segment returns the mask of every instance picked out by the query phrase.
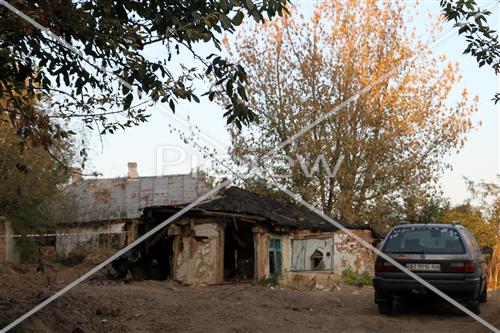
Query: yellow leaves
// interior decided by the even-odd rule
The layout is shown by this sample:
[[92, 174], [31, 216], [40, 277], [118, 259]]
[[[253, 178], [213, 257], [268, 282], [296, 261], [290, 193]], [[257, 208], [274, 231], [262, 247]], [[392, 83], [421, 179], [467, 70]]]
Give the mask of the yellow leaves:
[[468, 92], [466, 88], [464, 88], [461, 93], [461, 95], [463, 98], [467, 98], [468, 96]]
[[227, 35], [223, 35], [225, 36], [222, 39], [222, 43], [226, 49], [230, 50], [230, 46], [229, 41], [227, 37]]
[[312, 21], [314, 25], [317, 25], [319, 22], [321, 18], [321, 13], [317, 11], [315, 11], [312, 15]]
[[[291, 154], [321, 152], [327, 141], [331, 157], [341, 151], [350, 155], [350, 162], [357, 165], [358, 170], [371, 170], [390, 194], [394, 185], [388, 180], [404, 182], [406, 178], [421, 173], [419, 182], [435, 178], [438, 171], [445, 167], [442, 156], [449, 151], [459, 148], [471, 127], [470, 116], [475, 110], [476, 99], [470, 104], [465, 94], [457, 104], [451, 106], [447, 99], [460, 77], [456, 64], [448, 63], [445, 56], [434, 57], [421, 40], [415, 40], [417, 32], [406, 33], [403, 8], [387, 2], [351, 1], [324, 1], [316, 4], [310, 18], [306, 19], [294, 12], [289, 16], [270, 22], [244, 34], [236, 40], [239, 58], [235, 60], [245, 66], [249, 73], [248, 95], [252, 97], [252, 108], [258, 112], [262, 123], [248, 129], [248, 141], [237, 138], [235, 151], [243, 152], [254, 145], [264, 151], [326, 113], [360, 91], [366, 90], [358, 99], [338, 111], [287, 148]], [[349, 179], [368, 176], [341, 169], [339, 177], [345, 186], [354, 190], [347, 199], [353, 202], [359, 199], [354, 192], [361, 190]], [[324, 192], [325, 188], [314, 186], [312, 195]], [[298, 176], [291, 181], [301, 185], [303, 180]], [[422, 51], [418, 61], [407, 62]], [[369, 191], [378, 190], [368, 186]]]

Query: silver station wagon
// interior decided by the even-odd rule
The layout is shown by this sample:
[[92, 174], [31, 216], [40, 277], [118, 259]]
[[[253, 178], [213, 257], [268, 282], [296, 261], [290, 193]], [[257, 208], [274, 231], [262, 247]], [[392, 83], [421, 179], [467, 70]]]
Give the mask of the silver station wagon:
[[[395, 227], [389, 232], [381, 247], [381, 251], [443, 292], [453, 298], [466, 304], [468, 308], [476, 314], [480, 314], [480, 302], [487, 302], [487, 265], [483, 252], [488, 253], [491, 248], [481, 250], [471, 233], [463, 226], [452, 224], [403, 224]], [[418, 282], [379, 256], [376, 261], [373, 283], [375, 290], [375, 301], [381, 314], [391, 314], [396, 300], [407, 300], [413, 297], [427, 297], [430, 301], [437, 296]]]

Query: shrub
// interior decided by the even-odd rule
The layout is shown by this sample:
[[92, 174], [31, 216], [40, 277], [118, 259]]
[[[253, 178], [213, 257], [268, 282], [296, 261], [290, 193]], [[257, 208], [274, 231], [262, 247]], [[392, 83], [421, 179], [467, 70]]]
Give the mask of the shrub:
[[368, 285], [372, 285], [372, 279], [371, 275], [367, 272], [365, 271], [361, 273], [358, 273], [352, 270], [352, 269], [349, 265], [342, 273], [342, 278], [344, 282], [344, 283], [358, 287], [360, 287]]
[[273, 274], [265, 278], [261, 278], [259, 281], [259, 284], [275, 286], [279, 284], [279, 275], [275, 274]]

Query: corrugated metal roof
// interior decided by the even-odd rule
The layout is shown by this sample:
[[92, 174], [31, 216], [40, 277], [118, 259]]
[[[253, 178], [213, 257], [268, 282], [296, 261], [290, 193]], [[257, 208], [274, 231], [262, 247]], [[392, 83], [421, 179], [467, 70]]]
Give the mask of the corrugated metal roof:
[[140, 210], [148, 206], [185, 204], [192, 201], [210, 189], [202, 175], [184, 174], [186, 175], [174, 175], [151, 177], [102, 179], [84, 179], [68, 186], [66, 203], [61, 210], [60, 222], [79, 222], [102, 221], [121, 219], [138, 218], [141, 214]]

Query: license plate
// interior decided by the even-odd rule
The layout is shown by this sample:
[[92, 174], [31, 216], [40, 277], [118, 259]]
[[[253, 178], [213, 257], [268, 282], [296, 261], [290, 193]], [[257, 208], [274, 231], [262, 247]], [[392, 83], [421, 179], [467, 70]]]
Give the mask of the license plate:
[[440, 265], [441, 264], [435, 264], [417, 263], [408, 263], [406, 266], [409, 270], [414, 271], [434, 272], [438, 272], [441, 270]]

